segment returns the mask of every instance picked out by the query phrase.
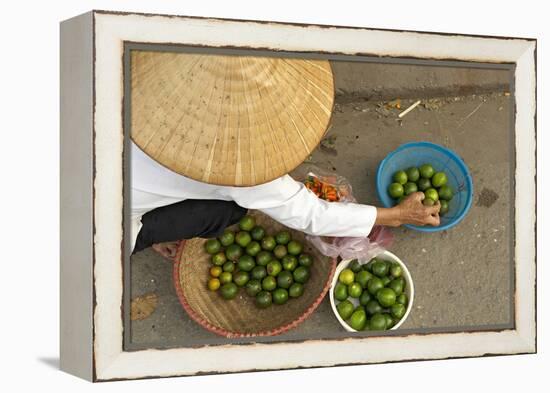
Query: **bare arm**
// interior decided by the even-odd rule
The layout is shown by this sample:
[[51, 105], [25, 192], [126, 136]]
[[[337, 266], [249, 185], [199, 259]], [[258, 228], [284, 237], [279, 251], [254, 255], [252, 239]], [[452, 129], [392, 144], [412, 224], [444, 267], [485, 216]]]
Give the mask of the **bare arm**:
[[440, 207], [439, 201], [433, 206], [425, 206], [421, 203], [425, 195], [421, 192], [417, 192], [408, 196], [403, 202], [396, 206], [391, 208], [377, 208], [377, 215], [375, 224], [396, 227], [405, 224], [410, 224], [422, 226], [427, 225], [438, 226], [440, 223], [439, 213]]

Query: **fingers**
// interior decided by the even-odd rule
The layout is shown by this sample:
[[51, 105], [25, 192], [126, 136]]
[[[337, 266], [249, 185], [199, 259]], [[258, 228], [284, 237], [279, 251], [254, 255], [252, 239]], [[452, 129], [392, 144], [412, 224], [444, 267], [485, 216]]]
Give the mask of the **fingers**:
[[166, 249], [169, 256], [171, 258], [175, 257], [177, 252], [177, 246], [175, 243], [171, 243], [173, 244], [167, 245]]
[[425, 198], [424, 192], [416, 192], [409, 195], [406, 200], [409, 202], [402, 205], [402, 210], [403, 216], [401, 220], [404, 223], [411, 223], [415, 225], [426, 226], [424, 225], [440, 226], [440, 221], [439, 212], [441, 208], [440, 202], [438, 201], [432, 206], [425, 206], [422, 202]]
[[158, 253], [162, 256], [168, 259], [173, 259], [175, 256], [177, 252], [177, 247], [178, 243], [174, 242], [175, 243], [159, 243], [153, 244], [152, 248]]
[[435, 215], [430, 215], [427, 219], [427, 224], [430, 225], [435, 226], [439, 226], [440, 224], [440, 219], [439, 214], [436, 213]]
[[424, 200], [425, 196], [423, 192], [416, 192], [412, 194], [411, 193], [411, 198], [416, 201], [421, 202]]
[[438, 214], [440, 210], [441, 206], [440, 202], [438, 200], [435, 205], [428, 207], [427, 206], [427, 211], [428, 211], [430, 215]]
[[171, 252], [170, 248], [166, 247], [162, 247], [160, 250], [161, 255], [165, 257], [166, 258], [171, 258]]

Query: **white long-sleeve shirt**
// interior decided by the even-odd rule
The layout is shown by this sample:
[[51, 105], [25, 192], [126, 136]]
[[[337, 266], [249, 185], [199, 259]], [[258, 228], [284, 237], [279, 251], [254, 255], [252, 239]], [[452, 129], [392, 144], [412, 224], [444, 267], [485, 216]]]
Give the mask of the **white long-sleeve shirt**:
[[131, 142], [131, 205], [132, 225], [131, 232], [133, 248], [141, 226], [141, 216], [153, 209], [189, 199], [232, 200], [244, 208], [259, 210], [286, 226], [312, 235], [364, 237], [370, 233], [376, 218], [376, 207], [352, 203], [328, 202], [320, 199], [301, 183], [286, 175], [264, 184], [250, 187], [234, 187], [213, 185], [193, 180], [169, 170], [152, 159]]

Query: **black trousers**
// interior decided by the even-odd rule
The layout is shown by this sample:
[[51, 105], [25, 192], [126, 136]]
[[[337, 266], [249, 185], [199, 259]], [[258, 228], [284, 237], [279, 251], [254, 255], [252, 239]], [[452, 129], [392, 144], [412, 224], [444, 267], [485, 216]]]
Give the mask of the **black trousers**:
[[228, 226], [236, 223], [247, 213], [247, 209], [241, 207], [232, 201], [210, 200], [187, 200], [158, 208], [144, 214], [142, 218], [142, 227], [137, 237], [133, 253], [140, 251], [157, 243], [175, 241], [197, 237], [208, 238], [216, 237], [222, 234], [224, 229]]

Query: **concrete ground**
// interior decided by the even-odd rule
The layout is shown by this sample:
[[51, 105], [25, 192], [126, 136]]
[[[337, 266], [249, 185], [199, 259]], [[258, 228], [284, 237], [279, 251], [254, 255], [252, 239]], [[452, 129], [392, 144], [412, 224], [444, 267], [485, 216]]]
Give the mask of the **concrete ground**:
[[[509, 325], [513, 319], [512, 298], [513, 294], [511, 242], [513, 230], [511, 219], [512, 210], [511, 187], [513, 156], [513, 142], [510, 123], [513, 109], [513, 97], [504, 92], [505, 77], [501, 74], [493, 78], [502, 82], [494, 93], [422, 99], [423, 103], [398, 122], [399, 110], [388, 106], [388, 102], [350, 93], [338, 94], [331, 126], [324, 141], [307, 161], [346, 177], [353, 185], [354, 194], [360, 203], [379, 205], [375, 192], [375, 174], [378, 163], [391, 151], [403, 143], [418, 140], [432, 141], [452, 148], [465, 160], [474, 178], [475, 200], [470, 212], [460, 225], [448, 231], [428, 234], [401, 228], [393, 230], [395, 242], [390, 250], [404, 260], [412, 275], [415, 287], [414, 308], [402, 328], [424, 331], [457, 331], [495, 328]], [[131, 264], [131, 298], [152, 292], [158, 296], [158, 303], [154, 312], [146, 319], [132, 322], [128, 349], [151, 347], [160, 348], [220, 343], [227, 341], [203, 329], [190, 319], [179, 304], [172, 281], [172, 264], [149, 249], [132, 256]], [[292, 340], [323, 337], [340, 337], [346, 334], [333, 315], [327, 297], [315, 313], [299, 327], [283, 335], [267, 339], [267, 341]], [[401, 110], [414, 102], [415, 97], [401, 101]], [[343, 79], [336, 75], [336, 81]]]
[[508, 91], [512, 71], [496, 71], [492, 69], [456, 67], [452, 66], [433, 66], [354, 62], [337, 61], [331, 63], [335, 84], [335, 92], [339, 100], [355, 100], [359, 98], [366, 98], [372, 100], [393, 99], [397, 97], [404, 98], [425, 98], [443, 96], [462, 96], [470, 94], [476, 94]]

